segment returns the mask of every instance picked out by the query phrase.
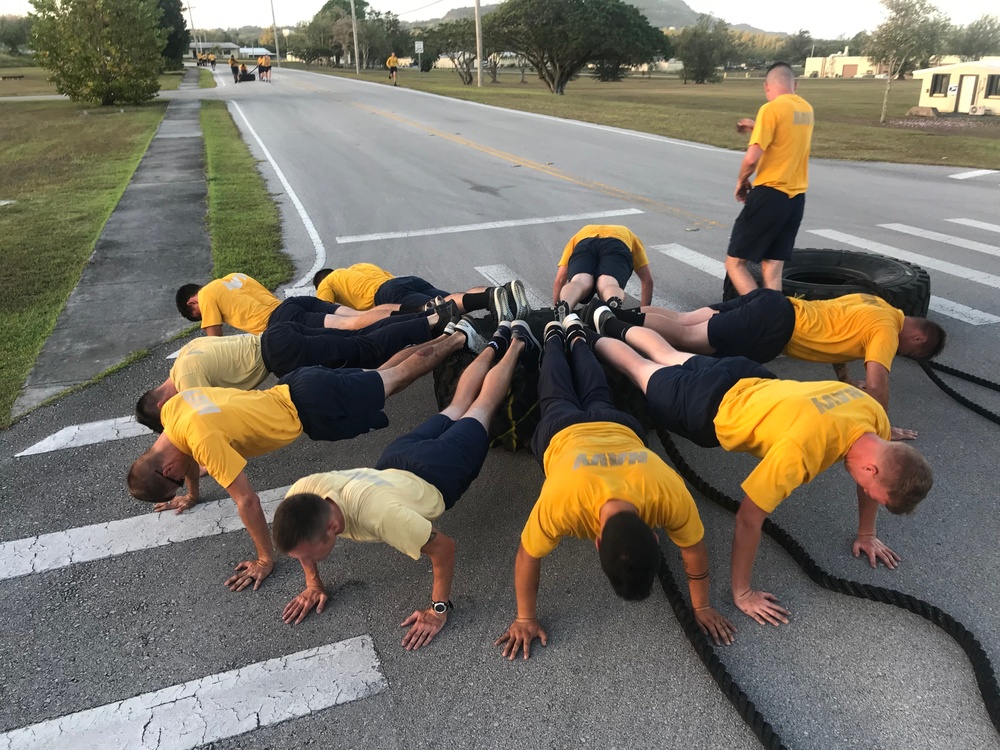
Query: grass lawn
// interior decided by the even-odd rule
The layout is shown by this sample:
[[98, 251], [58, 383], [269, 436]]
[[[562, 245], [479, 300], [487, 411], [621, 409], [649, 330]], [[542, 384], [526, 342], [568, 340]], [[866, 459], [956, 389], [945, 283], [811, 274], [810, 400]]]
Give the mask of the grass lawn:
[[[24, 78], [15, 80], [0, 80], [0, 97], [15, 96], [44, 95], [53, 95], [58, 93], [54, 85], [47, 81], [48, 71], [40, 67], [0, 68], [0, 76], [24, 75]], [[165, 91], [177, 89], [183, 76], [184, 71], [172, 71], [160, 75], [160, 88]]]
[[89, 108], [66, 101], [0, 102], [0, 201], [11, 200], [13, 204], [0, 206], [0, 236], [4, 237], [0, 272], [0, 338], [0, 427], [9, 424], [10, 409], [29, 371], [92, 252], [94, 243], [127, 185], [163, 115], [166, 103], [124, 108]]
[[212, 71], [207, 68], [199, 68], [199, 89], [216, 88], [216, 82]]
[[[483, 87], [463, 86], [454, 71], [437, 70], [421, 75], [413, 67], [400, 70], [399, 86], [510, 108], [587, 121], [741, 150], [746, 146], [746, 137], [735, 133], [735, 121], [741, 117], [753, 117], [764, 100], [762, 79], [728, 79], [718, 84], [683, 84], [679, 79], [631, 77], [620, 83], [599, 83], [585, 76], [570, 84], [564, 96], [552, 96], [542, 82], [529, 73], [523, 85], [518, 70], [503, 69], [496, 85], [486, 75]], [[975, 124], [956, 133], [936, 127], [932, 130], [917, 129], [910, 124], [878, 125], [885, 85], [884, 80], [800, 79], [798, 92], [814, 106], [816, 118], [812, 149], [814, 157], [996, 168], [1000, 168], [1000, 117], [976, 118]], [[893, 82], [889, 103], [889, 118], [901, 118], [919, 100], [919, 81]], [[353, 71], [287, 63], [288, 67], [354, 78]], [[360, 78], [389, 86], [387, 72], [363, 71]]]
[[215, 278], [237, 271], [245, 273], [271, 289], [291, 278], [294, 268], [291, 259], [281, 252], [282, 242], [278, 208], [256, 168], [256, 162], [241, 137], [224, 103], [218, 100], [202, 103], [201, 123], [205, 139], [207, 177], [209, 189], [209, 228], [212, 244]]

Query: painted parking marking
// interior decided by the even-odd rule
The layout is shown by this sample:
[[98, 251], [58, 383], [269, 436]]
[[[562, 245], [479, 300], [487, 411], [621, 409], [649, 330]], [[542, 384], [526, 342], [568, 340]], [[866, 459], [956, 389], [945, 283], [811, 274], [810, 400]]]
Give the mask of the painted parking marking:
[[962, 218], [956, 218], [954, 219], [947, 219], [946, 221], [957, 224], [979, 229], [1000, 233], [1000, 225], [977, 220]]
[[651, 248], [667, 256], [700, 270], [721, 280], [725, 278], [726, 274], [724, 263], [678, 244], [673, 243], [655, 246]]
[[120, 417], [111, 419], [72, 425], [64, 428], [15, 455], [15, 458], [78, 447], [151, 434], [150, 430], [137, 422], [134, 417]]
[[[235, 504], [229, 497], [223, 500], [201, 504], [180, 514], [170, 511], [159, 513], [152, 512], [129, 518], [0, 543], [0, 581], [62, 568], [72, 565], [118, 556], [128, 553], [231, 532], [244, 528]], [[259, 496], [266, 519], [269, 523], [288, 486], [261, 492]]]
[[980, 169], [968, 171], [947, 175], [952, 179], [963, 180], [983, 176], [1000, 173], [1000, 170]]
[[882, 254], [919, 265], [924, 267], [991, 287], [1000, 290], [1000, 276], [979, 271], [938, 259], [904, 250], [888, 245], [868, 240], [832, 229], [806, 230], [812, 234], [860, 249]]
[[54, 748], [146, 748], [158, 750], [188, 750], [377, 694], [388, 688], [370, 635], [363, 635], [191, 681], [0, 734], [0, 750], [50, 750]]
[[883, 228], [950, 245], [987, 254], [996, 257], [1000, 257], [1000, 247], [953, 236], [902, 224], [891, 223], [877, 225]]
[[634, 208], [568, 215], [563, 215], [450, 226], [406, 231], [344, 236], [338, 236], [336, 240], [338, 244], [347, 244], [392, 239], [396, 239], [477, 231], [575, 221], [643, 214], [642, 210]]

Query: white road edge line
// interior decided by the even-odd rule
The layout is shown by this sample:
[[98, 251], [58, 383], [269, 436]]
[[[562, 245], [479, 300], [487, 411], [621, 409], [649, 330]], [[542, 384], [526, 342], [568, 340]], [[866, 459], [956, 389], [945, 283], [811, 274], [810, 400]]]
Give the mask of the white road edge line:
[[1000, 257], [1000, 247], [964, 239], [941, 233], [897, 223], [879, 224], [879, 227], [921, 238], [943, 243], [969, 250], [980, 252], [996, 257]]
[[[219, 535], [244, 528], [235, 503], [227, 499], [201, 504], [180, 514], [170, 511], [160, 513], [148, 512], [129, 518], [60, 531], [29, 538], [0, 543], [0, 580], [5, 580], [158, 547], [189, 540]], [[259, 493], [259, 497], [266, 518], [269, 523], [288, 486]]]
[[869, 240], [835, 230], [825, 229], [807, 230], [809, 233], [867, 251], [878, 253], [920, 265], [927, 269], [935, 270], [1000, 290], [1000, 276], [990, 274], [927, 256], [907, 251], [891, 246]]
[[62, 429], [16, 454], [15, 458], [45, 453], [145, 435], [152, 435], [151, 430], [138, 423], [133, 416], [129, 416], [72, 425]]
[[642, 210], [633, 208], [587, 213], [489, 222], [414, 230], [336, 237], [336, 243], [345, 244], [447, 234], [554, 223], [643, 214]]
[[293, 286], [298, 287], [305, 286], [310, 283], [312, 278], [325, 264], [327, 255], [325, 246], [316, 228], [294, 190], [262, 141], [248, 120], [238, 103], [233, 100], [232, 105], [241, 116], [249, 132], [257, 142], [266, 158], [278, 177], [297, 212], [313, 244], [315, 253], [315, 259], [313, 267], [300, 279]]
[[947, 219], [946, 221], [957, 224], [988, 231], [1000, 233], [1000, 225], [971, 219], [959, 218]]
[[371, 636], [362, 635], [183, 683], [0, 734], [0, 750], [49, 750], [53, 748], [147, 748], [159, 750], [188, 750], [342, 704], [376, 695], [388, 687]]
[[948, 175], [951, 179], [963, 180], [988, 175], [1000, 173], [1000, 170], [980, 169], [969, 171]]

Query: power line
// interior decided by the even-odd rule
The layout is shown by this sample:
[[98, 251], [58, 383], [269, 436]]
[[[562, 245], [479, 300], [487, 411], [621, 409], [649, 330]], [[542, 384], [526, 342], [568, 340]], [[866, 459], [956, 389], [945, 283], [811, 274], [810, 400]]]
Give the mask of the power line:
[[408, 15], [431, 7], [445, 1], [446, 0], [434, 0], [436, 1], [427, 5], [419, 7], [415, 9], [397, 14], [399, 16]]

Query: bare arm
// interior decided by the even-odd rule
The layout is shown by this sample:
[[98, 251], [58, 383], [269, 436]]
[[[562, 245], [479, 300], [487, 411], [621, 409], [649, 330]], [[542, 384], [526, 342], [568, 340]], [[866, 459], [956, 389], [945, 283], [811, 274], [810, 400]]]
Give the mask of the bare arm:
[[226, 489], [236, 503], [241, 520], [248, 531], [257, 551], [257, 560], [241, 562], [236, 568], [237, 573], [225, 582], [231, 590], [239, 591], [254, 583], [254, 590], [258, 589], [262, 581], [272, 572], [274, 564], [273, 550], [265, 517], [258, 497], [246, 476], [245, 472], [241, 472], [237, 477]]
[[515, 562], [515, 588], [517, 603], [517, 617], [505, 633], [493, 645], [504, 644], [503, 655], [513, 660], [519, 650], [523, 651], [523, 659], [529, 658], [531, 644], [535, 637], [539, 638], [543, 646], [547, 645], [547, 635], [538, 623], [536, 613], [537, 595], [540, 579], [541, 559], [532, 557], [521, 544], [518, 550]]
[[704, 541], [699, 541], [696, 545], [680, 549], [684, 567], [687, 576], [692, 607], [697, 622], [703, 633], [711, 637], [718, 646], [722, 643], [731, 644], [735, 627], [712, 607], [710, 601], [709, 568], [708, 554]]
[[852, 546], [852, 550], [855, 557], [859, 557], [863, 553], [867, 556], [872, 568], [877, 567], [877, 561], [881, 560], [889, 569], [894, 569], [900, 561], [900, 557], [877, 538], [876, 531], [876, 522], [879, 504], [868, 495], [862, 487], [858, 484], [857, 493], [859, 517], [858, 536]]
[[653, 290], [653, 279], [649, 264], [635, 270], [636, 276], [640, 279], [641, 285], [641, 295], [640, 306], [651, 306]]
[[553, 286], [553, 305], [558, 304], [560, 297], [560, 292], [562, 288], [568, 281], [568, 266], [558, 266]]
[[740, 166], [735, 195], [736, 200], [744, 203], [751, 186], [749, 181], [750, 177], [754, 172], [760, 159], [764, 152], [757, 143], [749, 146]]
[[788, 611], [777, 605], [777, 599], [771, 593], [751, 590], [751, 574], [760, 539], [762, 524], [768, 514], [753, 503], [749, 497], [745, 496], [737, 513], [732, 552], [732, 593], [735, 604], [745, 613], [752, 617], [760, 624], [767, 622], [777, 626], [779, 622], [787, 623]]
[[[433, 573], [432, 602], [449, 602], [454, 569], [455, 543], [450, 537], [436, 530], [432, 530], [430, 538], [420, 551], [431, 559]], [[447, 622], [447, 612], [439, 614], [430, 607], [425, 609], [414, 611], [400, 626], [410, 628], [400, 644], [408, 650], [414, 650], [428, 644]]]
[[866, 361], [865, 366], [866, 380], [865, 389], [869, 395], [873, 397], [888, 412], [889, 392], [889, 372], [883, 364], [873, 361]]
[[223, 336], [223, 328], [221, 324], [206, 327], [203, 329], [205, 336]]

